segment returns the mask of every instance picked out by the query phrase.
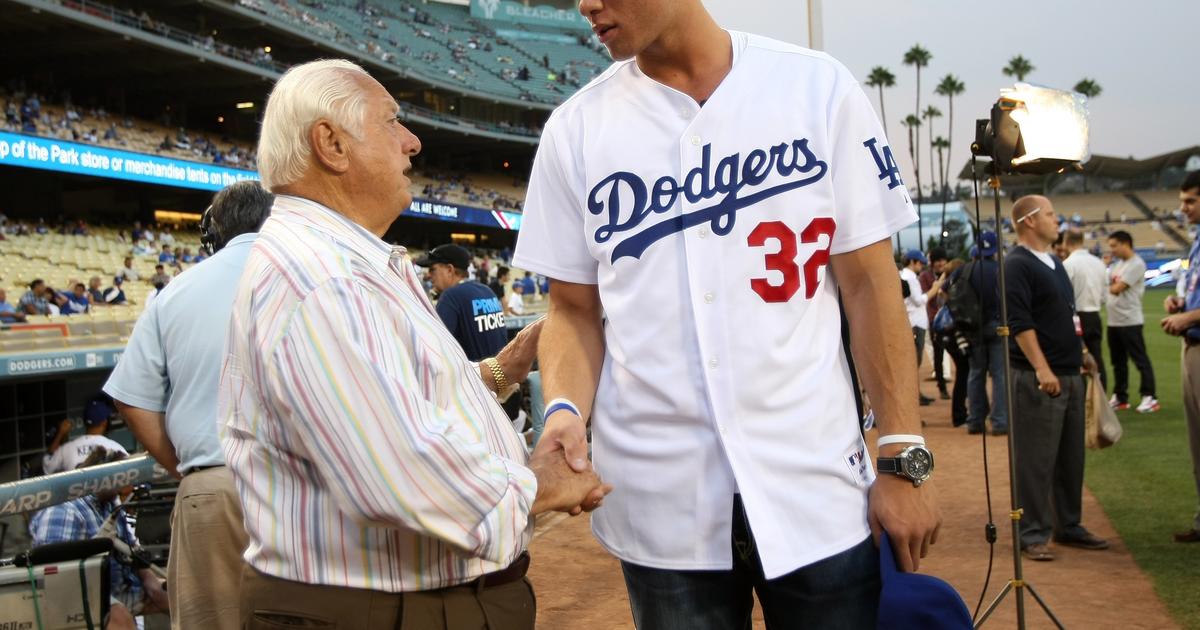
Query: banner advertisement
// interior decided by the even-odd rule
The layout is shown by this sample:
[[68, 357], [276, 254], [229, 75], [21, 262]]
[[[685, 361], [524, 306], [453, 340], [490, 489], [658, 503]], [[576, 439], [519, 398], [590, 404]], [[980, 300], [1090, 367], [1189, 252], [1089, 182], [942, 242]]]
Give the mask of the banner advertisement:
[[256, 172], [126, 151], [55, 139], [0, 132], [0, 165], [7, 165], [203, 190], [216, 191], [238, 181], [259, 179]]
[[591, 31], [590, 23], [577, 11], [577, 3], [573, 0], [528, 0], [524, 1], [502, 0], [471, 0], [470, 9], [471, 16], [484, 19], [551, 27]]

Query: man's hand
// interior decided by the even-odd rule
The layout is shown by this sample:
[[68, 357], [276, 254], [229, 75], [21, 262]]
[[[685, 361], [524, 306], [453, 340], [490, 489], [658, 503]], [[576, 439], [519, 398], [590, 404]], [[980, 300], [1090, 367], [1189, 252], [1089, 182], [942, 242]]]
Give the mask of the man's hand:
[[599, 507], [603, 499], [612, 489], [611, 485], [603, 483], [594, 471], [576, 472], [569, 467], [565, 459], [557, 452], [543, 451], [532, 456], [529, 465], [537, 479], [537, 494], [532, 511], [535, 515], [549, 511], [569, 512], [574, 516], [582, 511], [591, 511]]
[[1185, 305], [1185, 301], [1180, 297], [1176, 295], [1171, 295], [1164, 299], [1164, 310], [1169, 314], [1173, 314], [1181, 312]]
[[591, 466], [588, 457], [586, 433], [586, 424], [581, 418], [566, 410], [558, 410], [546, 419], [544, 430], [533, 452], [532, 457], [553, 453], [558, 453], [576, 473], [590, 470]]
[[496, 358], [507, 379], [511, 383], [520, 383], [525, 381], [537, 356], [537, 349], [542, 328], [545, 322], [545, 317], [541, 317], [523, 328], [501, 351]]
[[1098, 365], [1094, 357], [1089, 353], [1085, 352], [1083, 355], [1082, 373], [1087, 374], [1093, 374], [1098, 373]]
[[1036, 370], [1036, 375], [1039, 390], [1052, 397], [1057, 397], [1061, 392], [1061, 387], [1058, 377], [1047, 367], [1043, 367]]
[[160, 578], [148, 569], [140, 569], [137, 576], [141, 579], [143, 586], [145, 599], [148, 600], [146, 608], [147, 612], [157, 612], [169, 613], [170, 607], [164, 580]]
[[920, 487], [914, 487], [911, 481], [894, 475], [885, 474], [878, 477], [870, 489], [868, 518], [874, 540], [879, 545], [881, 532], [887, 530], [901, 571], [910, 572], [918, 570], [920, 559], [926, 556], [930, 545], [936, 543], [941, 523], [941, 517], [936, 501], [936, 495], [929, 480]]
[[1196, 317], [1193, 316], [1193, 312], [1179, 312], [1161, 319], [1161, 326], [1165, 333], [1175, 336], [1180, 336], [1186, 333], [1187, 330], [1196, 324]]
[[70, 432], [73, 427], [73, 421], [69, 419], [65, 419], [60, 422], [57, 432], [58, 434], [64, 436], [70, 433]]

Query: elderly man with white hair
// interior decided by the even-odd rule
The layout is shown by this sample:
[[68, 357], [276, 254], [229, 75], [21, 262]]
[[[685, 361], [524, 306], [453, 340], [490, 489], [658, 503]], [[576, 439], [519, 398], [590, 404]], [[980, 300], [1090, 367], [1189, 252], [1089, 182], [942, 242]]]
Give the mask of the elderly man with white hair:
[[529, 629], [534, 626], [534, 597], [525, 575], [534, 514], [552, 510], [577, 512], [596, 508], [609, 489], [593, 472], [575, 473], [558, 456], [529, 460], [521, 436], [514, 431], [493, 393], [525, 378], [536, 348], [537, 329], [527, 331], [494, 358], [470, 364], [426, 297], [405, 248], [390, 246], [381, 238], [411, 199], [406, 171], [421, 142], [399, 122], [399, 105], [378, 82], [353, 63], [334, 59], [292, 67], [275, 85], [265, 109], [257, 159], [263, 184], [277, 199], [249, 257], [234, 300], [219, 396], [223, 447], [242, 499], [249, 542], [242, 591], [242, 627], [457, 628]]

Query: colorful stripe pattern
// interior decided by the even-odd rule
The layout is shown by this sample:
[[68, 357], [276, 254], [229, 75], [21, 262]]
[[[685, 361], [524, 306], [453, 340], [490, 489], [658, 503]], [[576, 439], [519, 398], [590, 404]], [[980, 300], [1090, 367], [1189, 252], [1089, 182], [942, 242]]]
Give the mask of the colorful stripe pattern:
[[527, 467], [525, 445], [428, 300], [404, 248], [390, 246], [347, 218], [313, 201], [280, 195], [249, 257], [235, 299], [221, 380], [219, 408], [223, 447], [242, 496], [250, 542], [244, 556], [254, 567], [268, 574], [295, 581], [396, 592], [433, 589], [465, 582], [509, 565], [530, 542], [536, 480]]

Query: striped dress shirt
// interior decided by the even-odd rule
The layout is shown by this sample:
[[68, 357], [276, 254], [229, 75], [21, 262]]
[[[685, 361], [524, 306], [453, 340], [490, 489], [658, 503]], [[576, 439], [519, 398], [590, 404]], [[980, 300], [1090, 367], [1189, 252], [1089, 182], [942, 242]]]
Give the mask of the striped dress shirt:
[[249, 541], [245, 559], [263, 573], [298, 582], [398, 592], [433, 589], [462, 583], [511, 564], [531, 540], [536, 479], [527, 466], [525, 444], [428, 301], [404, 248], [391, 246], [340, 214], [310, 200], [280, 195], [250, 254], [234, 300], [218, 399], [223, 448], [242, 498]]

